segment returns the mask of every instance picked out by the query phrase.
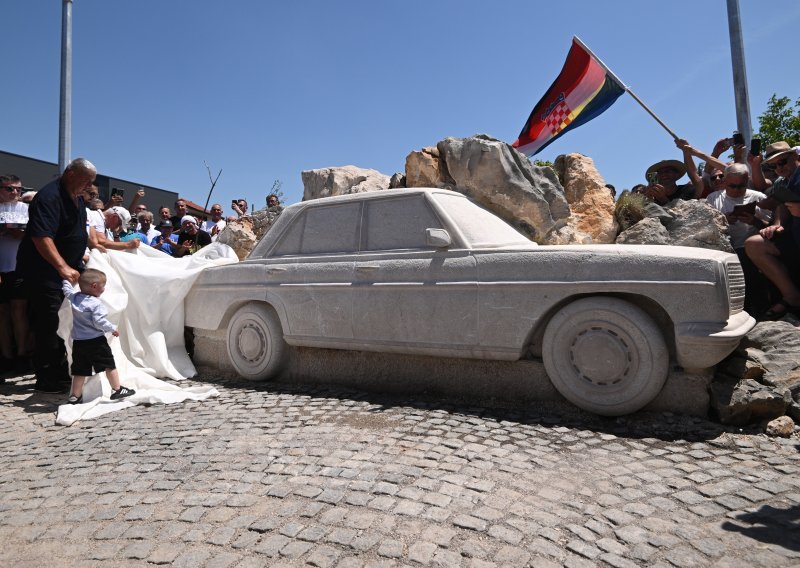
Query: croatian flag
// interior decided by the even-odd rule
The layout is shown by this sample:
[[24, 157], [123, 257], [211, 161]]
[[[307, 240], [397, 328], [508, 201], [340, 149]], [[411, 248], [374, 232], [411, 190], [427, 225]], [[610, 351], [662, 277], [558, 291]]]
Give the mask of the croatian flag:
[[573, 42], [566, 61], [558, 77], [550, 87], [540, 101], [536, 104], [518, 138], [512, 145], [528, 156], [535, 155], [564, 133], [585, 123], [599, 115], [612, 105], [625, 92], [626, 87], [596, 59], [593, 55], [577, 38], [573, 38]]

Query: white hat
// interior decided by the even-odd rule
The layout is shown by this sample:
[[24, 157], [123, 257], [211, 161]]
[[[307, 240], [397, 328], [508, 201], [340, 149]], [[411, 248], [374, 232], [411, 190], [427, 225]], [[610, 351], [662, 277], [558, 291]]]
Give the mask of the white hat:
[[192, 223], [196, 225], [198, 224], [196, 218], [190, 215], [186, 215], [181, 218], [181, 225], [182, 227], [184, 223], [188, 222]]
[[119, 206], [112, 206], [105, 212], [111, 212], [119, 217], [123, 225], [127, 226], [131, 220], [131, 216], [128, 210], [123, 207]]

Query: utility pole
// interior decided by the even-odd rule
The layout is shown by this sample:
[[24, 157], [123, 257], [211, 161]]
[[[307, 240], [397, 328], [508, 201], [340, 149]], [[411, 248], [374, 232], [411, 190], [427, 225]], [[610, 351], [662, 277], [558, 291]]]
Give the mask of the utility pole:
[[71, 107], [72, 73], [72, 8], [73, 0], [63, 0], [62, 11], [61, 75], [60, 92], [59, 137], [59, 154], [58, 158], [59, 174], [63, 172], [70, 160], [71, 150]]
[[739, 0], [727, 0], [728, 21], [731, 51], [734, 89], [736, 109], [736, 114], [738, 131], [744, 136], [745, 143], [749, 146], [752, 136], [752, 127], [751, 122], [743, 40], [740, 17]]

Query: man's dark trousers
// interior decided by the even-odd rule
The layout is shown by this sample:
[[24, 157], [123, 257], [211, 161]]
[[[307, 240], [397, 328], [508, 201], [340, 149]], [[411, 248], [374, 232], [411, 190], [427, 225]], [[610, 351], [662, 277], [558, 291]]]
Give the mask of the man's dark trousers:
[[35, 343], [34, 350], [34, 367], [36, 378], [36, 388], [55, 391], [66, 386], [71, 380], [68, 367], [64, 342], [57, 334], [59, 322], [58, 312], [63, 301], [63, 292], [59, 289], [33, 285], [30, 289], [29, 301], [31, 320], [31, 327], [34, 334]]

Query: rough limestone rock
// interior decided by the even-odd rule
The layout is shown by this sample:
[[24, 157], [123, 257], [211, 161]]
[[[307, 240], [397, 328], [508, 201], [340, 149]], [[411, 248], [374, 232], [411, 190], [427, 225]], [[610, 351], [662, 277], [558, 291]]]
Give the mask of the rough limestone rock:
[[454, 189], [468, 196], [519, 229], [539, 244], [549, 244], [549, 235], [565, 225], [571, 213], [562, 188], [553, 169], [535, 166], [522, 154], [508, 144], [485, 135], [477, 135], [469, 138], [448, 138], [438, 143], [437, 147], [441, 158], [446, 164], [447, 171], [455, 183]]
[[766, 428], [766, 433], [771, 436], [788, 437], [793, 433], [795, 426], [794, 420], [787, 416], [782, 416], [769, 422]]
[[670, 234], [664, 225], [656, 218], [649, 217], [640, 221], [618, 235], [615, 243], [622, 244], [637, 244], [660, 245], [667, 245], [671, 244]]
[[569, 224], [577, 234], [588, 234], [591, 238], [591, 242], [598, 244], [614, 243], [619, 229], [618, 224], [614, 216], [614, 200], [605, 184], [604, 180], [597, 170], [592, 159], [577, 153], [559, 156], [555, 161], [554, 168], [563, 186], [566, 198], [571, 210]]
[[391, 176], [389, 185], [389, 189], [403, 188], [407, 187], [406, 184], [406, 178], [403, 173], [397, 172]]
[[[742, 424], [765, 418], [771, 418], [786, 413], [795, 418], [800, 418], [800, 328], [793, 321], [760, 322], [748, 333], [734, 352], [717, 366], [712, 391], [716, 391], [719, 396], [712, 396], [712, 405], [719, 415], [734, 419], [731, 423]], [[781, 409], [780, 413], [771, 415]]]
[[304, 186], [304, 201], [311, 199], [371, 191], [375, 191], [389, 188], [390, 177], [376, 170], [359, 168], [355, 166], [344, 166], [340, 167], [331, 167], [304, 171], [300, 173]]
[[218, 238], [218, 242], [228, 245], [235, 251], [240, 261], [246, 259], [257, 243], [256, 235], [253, 229], [253, 221], [249, 216], [245, 216], [236, 221], [228, 222], [226, 226], [220, 233]]
[[722, 213], [701, 200], [676, 200], [668, 204], [668, 209], [676, 218], [666, 226], [673, 245], [712, 249], [728, 252], [733, 252], [728, 235], [728, 224]]
[[[659, 223], [656, 217], [647, 217], [620, 234], [617, 238], [616, 243], [637, 244], [662, 244], [703, 248], [733, 252], [729, 239], [727, 223], [723, 214], [710, 206], [705, 201], [693, 200], [688, 201], [674, 200], [664, 207], [673, 217], [669, 218], [662, 216]], [[663, 223], [663, 228], [657, 225]]]
[[446, 164], [440, 158], [440, 154], [438, 148], [434, 146], [424, 148], [419, 151], [412, 151], [406, 158], [405, 176], [406, 182], [406, 187], [449, 187], [453, 182], [448, 173]]
[[260, 241], [263, 237], [270, 229], [279, 216], [283, 209], [283, 206], [274, 206], [256, 211], [250, 217], [250, 221], [252, 224], [252, 230], [256, 238], [256, 242]]
[[784, 395], [775, 392], [765, 385], [751, 379], [739, 381], [740, 382], [715, 380], [710, 386], [711, 394], [711, 405], [723, 424], [743, 425], [765, 419], [770, 420], [784, 415], [790, 401], [788, 393]]

